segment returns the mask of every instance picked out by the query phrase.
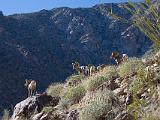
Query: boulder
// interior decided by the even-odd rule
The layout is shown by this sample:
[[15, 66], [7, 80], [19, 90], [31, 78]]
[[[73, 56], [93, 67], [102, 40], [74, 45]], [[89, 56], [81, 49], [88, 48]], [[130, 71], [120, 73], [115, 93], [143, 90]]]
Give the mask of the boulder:
[[[59, 98], [57, 97], [53, 97], [46, 94], [40, 94], [35, 96], [29, 97], [26, 99], [17, 104], [16, 105], [14, 108], [13, 114], [11, 118], [11, 120], [20, 120], [22, 116], [23, 117], [24, 117], [28, 119], [29, 118], [36, 113], [40, 113], [42, 110], [44, 106], [53, 106], [53, 107], [57, 105], [59, 101]], [[44, 114], [41, 114], [43, 113], [39, 114], [39, 118]]]

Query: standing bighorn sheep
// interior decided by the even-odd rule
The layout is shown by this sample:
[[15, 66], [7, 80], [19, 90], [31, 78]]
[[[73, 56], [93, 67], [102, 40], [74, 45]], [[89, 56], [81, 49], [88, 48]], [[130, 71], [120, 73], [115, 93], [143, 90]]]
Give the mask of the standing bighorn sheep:
[[118, 65], [122, 63], [123, 62], [129, 61], [128, 60], [128, 55], [127, 54], [123, 54], [122, 57], [120, 56], [118, 52], [112, 52], [111, 57], [109, 58], [113, 58], [117, 64]]
[[118, 65], [122, 63], [122, 61], [123, 61], [118, 52], [112, 52], [111, 57], [109, 58], [113, 58], [117, 64]]
[[36, 85], [36, 81], [34, 80], [26, 80], [25, 83], [25, 85], [28, 89], [28, 97], [35, 95]]
[[80, 74], [85, 75], [87, 76], [90, 76], [96, 72], [96, 67], [93, 65], [89, 64], [86, 66], [80, 66], [80, 63], [78, 62], [74, 62], [76, 63], [72, 63], [72, 65], [73, 69], [77, 71], [79, 75]]
[[88, 66], [87, 66], [89, 73], [88, 71], [88, 76], [92, 76], [95, 72], [96, 74], [96, 67], [94, 65], [88, 64]]
[[75, 70], [79, 73], [77, 74], [84, 74], [84, 66], [80, 66], [80, 63], [78, 62], [74, 62], [76, 63], [72, 63], [73, 70]]
[[128, 60], [128, 55], [127, 54], [123, 54], [122, 57], [123, 62], [129, 61]]

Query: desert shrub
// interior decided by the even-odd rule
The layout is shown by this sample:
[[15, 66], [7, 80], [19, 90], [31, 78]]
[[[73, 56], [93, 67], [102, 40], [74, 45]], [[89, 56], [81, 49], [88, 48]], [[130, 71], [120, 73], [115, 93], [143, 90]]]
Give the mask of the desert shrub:
[[[112, 107], [114, 103], [112, 103], [112, 98], [114, 97], [111, 91], [107, 90], [108, 91], [98, 91], [94, 94], [93, 98], [89, 100], [88, 104], [87, 104], [84, 106], [82, 108], [79, 113], [79, 120], [95, 120], [105, 117], [102, 115], [105, 115], [111, 111], [112, 109]], [[108, 120], [113, 120], [113, 114], [108, 114], [107, 118], [104, 118]]]
[[152, 103], [152, 104], [145, 99], [138, 99], [134, 97], [133, 103], [128, 106], [127, 107], [127, 111], [134, 116], [135, 120], [139, 120], [138, 119], [141, 118], [140, 120], [160, 120], [160, 115], [158, 114], [160, 111], [159, 105], [156, 103]]
[[64, 90], [62, 98], [64, 100], [72, 101], [74, 103], [80, 102], [78, 101], [85, 95], [86, 91], [83, 85], [77, 85], [79, 86], [71, 87], [70, 87]]
[[137, 72], [137, 76], [134, 77], [130, 85], [129, 86], [130, 91], [132, 91], [132, 93], [136, 93], [140, 91], [138, 90], [142, 90], [140, 89], [147, 85], [147, 81], [148, 81], [146, 76], [147, 74], [146, 70], [142, 69], [139, 69]]
[[60, 95], [64, 87], [63, 84], [57, 83], [50, 85], [47, 89], [46, 91], [48, 95], [50, 95], [54, 97], [60, 97]]
[[100, 72], [99, 71], [99, 75], [106, 77], [109, 79], [111, 79], [113, 77], [118, 75], [117, 69], [116, 66], [108, 66], [105, 68]]
[[83, 75], [73, 75], [69, 77], [68, 77], [66, 81], [67, 81], [68, 86], [75, 86], [82, 82], [82, 80], [86, 77]]
[[144, 87], [151, 88], [155, 85], [155, 83], [153, 71], [149, 71], [146, 69], [140, 69], [137, 71], [137, 75], [133, 78], [135, 79], [131, 81], [133, 82], [129, 85], [130, 92], [131, 90], [133, 94], [134, 92], [135, 94], [139, 92], [141, 92], [141, 91]]
[[86, 82], [85, 87], [86, 85], [86, 90], [90, 91], [94, 91], [95, 89], [109, 79], [105, 78], [107, 77], [100, 76], [96, 76], [91, 78]]
[[130, 58], [128, 61], [121, 64], [118, 69], [119, 71], [119, 75], [122, 77], [124, 77], [138, 71], [140, 69], [145, 68], [145, 67], [140, 59], [136, 58]]
[[10, 115], [8, 114], [10, 114], [8, 110], [4, 110], [3, 113], [2, 120], [9, 120], [10, 119]]
[[[146, 70], [148, 69], [140, 69], [137, 71], [137, 75], [134, 78], [134, 79], [130, 85], [129, 86], [130, 91], [133, 93], [133, 100], [132, 104], [131, 104], [127, 107], [128, 111], [128, 112], [132, 113], [133, 116], [134, 114], [135, 119], [137, 119], [144, 114], [144, 112], [143, 108], [147, 106], [149, 102], [147, 101], [150, 99], [154, 100], [154, 96], [156, 93], [156, 86], [155, 82], [153, 78], [153, 72], [151, 71]], [[137, 94], [142, 93], [147, 89], [150, 89], [150, 92], [148, 92], [148, 99], [138, 99], [138, 98]], [[152, 115], [151, 117], [153, 117]]]
[[159, 111], [160, 113], [160, 108], [156, 110], [155, 110], [152, 108], [153, 109], [149, 108], [151, 109], [148, 113], [148, 111], [142, 116], [142, 120], [160, 120], [160, 116]]
[[116, 67], [114, 66], [111, 66], [107, 67], [96, 75], [95, 76], [91, 76], [85, 83], [85, 86], [86, 90], [91, 91], [93, 91], [99, 86], [105, 82], [110, 82], [108, 81], [112, 80], [112, 78], [118, 75], [116, 69]]
[[69, 108], [73, 103], [73, 101], [64, 99], [63, 99], [59, 102], [58, 107], [58, 109], [61, 111], [65, 111], [69, 109]]
[[141, 88], [142, 88], [146, 85], [143, 83], [144, 82], [139, 79], [134, 78], [132, 82], [129, 86], [129, 90], [133, 92], [131, 93], [137, 94], [135, 93], [140, 92]]
[[147, 104], [146, 100], [142, 99], [139, 99], [135, 97], [133, 97], [133, 101], [132, 104], [128, 105], [127, 108], [128, 113], [129, 113], [133, 116], [135, 120], [138, 120], [139, 117], [142, 116], [144, 111], [143, 108], [147, 106]]

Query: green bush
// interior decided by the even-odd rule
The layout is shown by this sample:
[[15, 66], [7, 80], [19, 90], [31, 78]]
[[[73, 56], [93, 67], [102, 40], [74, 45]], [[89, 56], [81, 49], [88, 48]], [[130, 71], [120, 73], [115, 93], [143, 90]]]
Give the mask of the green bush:
[[121, 64], [118, 69], [119, 71], [119, 75], [122, 77], [124, 77], [138, 71], [140, 69], [144, 69], [145, 67], [141, 60], [137, 58], [130, 58], [128, 61]]
[[63, 99], [59, 102], [58, 107], [58, 109], [61, 111], [65, 111], [69, 109], [69, 108], [73, 103], [73, 101], [64, 99]]
[[82, 82], [82, 80], [86, 77], [83, 75], [73, 75], [69, 77], [68, 77], [66, 81], [67, 81], [67, 85], [70, 86], [76, 86]]
[[[79, 120], [96, 120], [100, 119], [104, 117], [103, 115], [105, 115], [113, 109], [111, 108], [115, 105], [112, 105], [115, 103], [112, 103], [112, 98], [114, 97], [111, 91], [107, 90], [108, 91], [97, 91], [97, 92], [94, 96], [89, 102], [88, 104], [87, 104], [83, 107], [82, 108], [80, 111], [79, 116]], [[109, 120], [113, 120], [113, 114], [109, 114], [105, 119]]]
[[117, 69], [116, 66], [107, 66], [106, 68], [102, 70], [99, 74], [102, 76], [109, 78], [107, 79], [112, 79], [112, 77], [114, 77], [118, 75]]
[[144, 87], [150, 88], [155, 85], [154, 76], [154, 75], [152, 71], [149, 71], [145, 69], [139, 69], [137, 72], [137, 74], [133, 79], [130, 85], [129, 86], [130, 91], [133, 91], [131, 92], [135, 94], [141, 92]]
[[107, 77], [100, 76], [96, 76], [91, 78], [86, 82], [85, 87], [86, 85], [86, 90], [90, 91], [94, 91], [95, 89], [109, 79], [105, 78]]
[[134, 77], [130, 85], [129, 86], [130, 91], [133, 91], [131, 92], [136, 94], [136, 93], [141, 91], [138, 91], [142, 89], [140, 88], [142, 88], [146, 85], [147, 81], [146, 76], [146, 71], [143, 69], [139, 69], [137, 72], [137, 76]]
[[[133, 115], [135, 119], [137, 119], [141, 116], [142, 116], [143, 111], [144, 113], [143, 108], [146, 107], [148, 104], [148, 99], [139, 99], [137, 95], [145, 92], [143, 91], [149, 89], [150, 89], [150, 92], [148, 92], [148, 98], [153, 100], [154, 98], [155, 97], [151, 98], [155, 95], [155, 91], [156, 85], [154, 79], [153, 81], [154, 76], [153, 78], [153, 72], [151, 71], [149, 71], [145, 69], [139, 69], [137, 72], [137, 74], [133, 79], [132, 83], [129, 85], [129, 89], [133, 94], [133, 101], [127, 108], [128, 112], [132, 114]], [[149, 115], [148, 118], [153, 118], [153, 116]], [[147, 120], [151, 120], [153, 119], [149, 119]]]
[[57, 83], [50, 85], [47, 89], [46, 91], [48, 95], [50, 95], [54, 97], [60, 97], [60, 95], [64, 87], [63, 84]]
[[85, 95], [86, 91], [83, 85], [79, 85], [75, 87], [70, 87], [65, 90], [63, 94], [62, 99], [65, 100], [72, 101], [74, 103], [80, 102], [78, 101]]
[[129, 90], [133, 93], [135, 94], [140, 92], [141, 88], [143, 88], [145, 84], [144, 85], [143, 81], [140, 80], [142, 79], [138, 79], [134, 78], [132, 82], [129, 86]]

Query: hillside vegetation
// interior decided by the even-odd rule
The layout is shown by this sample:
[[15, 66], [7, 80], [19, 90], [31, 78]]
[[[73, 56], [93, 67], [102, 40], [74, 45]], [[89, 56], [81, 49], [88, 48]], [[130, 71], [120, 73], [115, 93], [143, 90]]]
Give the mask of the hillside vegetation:
[[[69, 116], [75, 120], [160, 120], [160, 115], [156, 113], [160, 112], [160, 101], [159, 103], [160, 97], [160, 51], [159, 51], [149, 54], [148, 54], [141, 58], [130, 57], [128, 61], [124, 62], [118, 66], [109, 65], [102, 70], [103, 71], [98, 72], [91, 76], [75, 75], [75, 74], [67, 78], [65, 83], [55, 83], [51, 85], [47, 88], [46, 92], [53, 97], [60, 97], [60, 101], [56, 107], [48, 106], [43, 108], [42, 113], [47, 116], [48, 120], [61, 120], [65, 119], [70, 120], [67, 116]], [[68, 84], [68, 82], [72, 82], [72, 84]]]
[[[46, 94], [53, 97], [54, 99], [58, 99], [54, 103], [54, 105], [49, 103], [43, 106], [40, 111], [34, 110], [33, 111], [34, 97], [30, 97], [18, 104], [20, 104], [19, 108], [15, 106], [15, 110], [11, 120], [66, 120], [160, 120], [160, 115], [158, 114], [160, 111], [160, 49], [155, 49], [145, 54], [142, 58], [130, 57], [127, 61], [123, 62], [119, 65], [108, 65], [102, 70], [96, 73], [91, 76], [86, 76], [82, 75], [74, 74], [67, 78], [64, 83], [54, 83], [49, 86], [46, 90]], [[9, 116], [9, 112], [5, 110], [2, 120], [8, 120]], [[22, 111], [24, 110], [27, 111], [25, 106], [23, 110], [20, 106], [24, 104], [28, 105], [27, 112]], [[26, 104], [27, 99], [32, 101]], [[45, 96], [45, 102], [47, 100]], [[16, 119], [13, 119], [15, 115]]]

